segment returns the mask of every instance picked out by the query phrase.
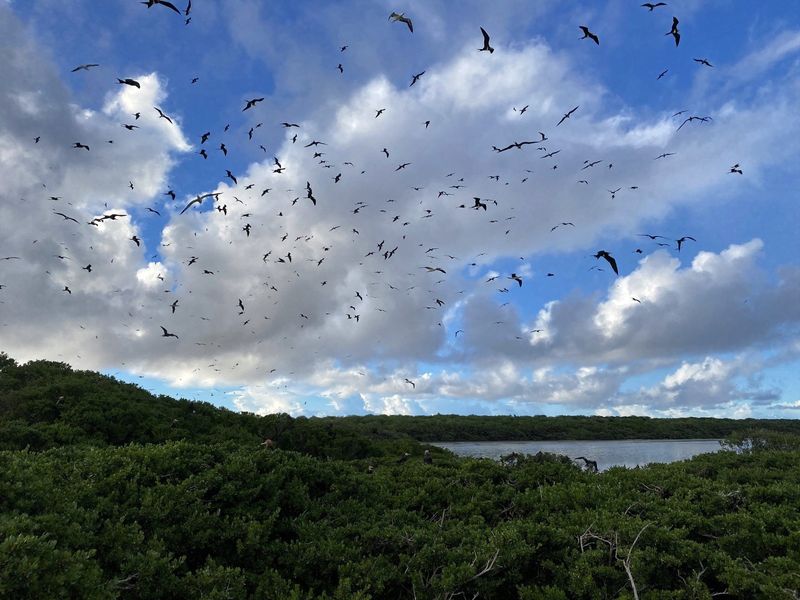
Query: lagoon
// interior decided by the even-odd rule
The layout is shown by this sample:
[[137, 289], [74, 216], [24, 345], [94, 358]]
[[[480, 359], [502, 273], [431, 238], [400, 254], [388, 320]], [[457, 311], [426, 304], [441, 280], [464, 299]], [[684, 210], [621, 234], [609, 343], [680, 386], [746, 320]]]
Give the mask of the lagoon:
[[613, 466], [623, 466], [628, 467], [643, 466], [649, 463], [668, 463], [688, 459], [698, 454], [720, 451], [719, 440], [712, 439], [662, 440], [585, 440], [537, 441], [435, 442], [431, 444], [449, 450], [460, 456], [499, 460], [500, 457], [513, 453], [535, 454], [539, 451], [565, 455], [571, 458], [582, 456], [597, 462], [599, 471], [605, 470]]

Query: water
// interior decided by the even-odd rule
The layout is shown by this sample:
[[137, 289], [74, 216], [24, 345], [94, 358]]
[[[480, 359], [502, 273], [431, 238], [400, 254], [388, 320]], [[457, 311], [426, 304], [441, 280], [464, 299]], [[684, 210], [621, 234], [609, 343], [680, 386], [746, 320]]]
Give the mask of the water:
[[688, 440], [577, 440], [555, 441], [496, 441], [474, 442], [438, 442], [433, 444], [451, 451], [460, 456], [489, 458], [497, 460], [502, 456], [514, 453], [535, 454], [540, 451], [564, 455], [571, 457], [583, 456], [597, 462], [599, 471], [615, 466], [633, 467], [645, 465], [649, 463], [668, 463], [690, 458], [698, 454], [719, 451], [719, 440], [699, 439]]

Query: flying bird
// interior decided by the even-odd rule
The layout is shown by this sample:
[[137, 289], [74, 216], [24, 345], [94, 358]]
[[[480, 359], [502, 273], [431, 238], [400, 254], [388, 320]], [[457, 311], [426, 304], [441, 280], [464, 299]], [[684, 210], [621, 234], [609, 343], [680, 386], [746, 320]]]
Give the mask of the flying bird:
[[584, 35], [579, 39], [584, 39], [588, 38], [595, 42], [599, 46], [599, 39], [597, 35], [593, 33], [585, 26], [578, 26], [583, 31]]
[[681, 37], [678, 28], [679, 21], [677, 17], [673, 17], [673, 20], [671, 30], [663, 35], [672, 35], [674, 38], [676, 47], [679, 45]]
[[641, 7], [644, 7], [649, 8], [650, 13], [651, 12], [656, 8], [662, 6], [667, 6], [667, 4], [663, 2], [654, 3], [656, 4], [648, 2], [641, 5]]
[[491, 47], [489, 43], [490, 41], [490, 37], [483, 27], [480, 27], [483, 37], [483, 47], [477, 50], [481, 51], [488, 51], [490, 54], [494, 52], [494, 48]]
[[100, 66], [100, 65], [95, 63], [91, 63], [89, 64], [83, 64], [78, 66], [70, 71], [74, 73], [83, 70], [87, 71], [92, 68]]
[[413, 24], [410, 18], [405, 17], [404, 13], [400, 13], [392, 12], [389, 17], [389, 20], [393, 22], [401, 22], [406, 24], [411, 32], [413, 33]]
[[165, 114], [161, 109], [157, 107], [153, 107], [158, 113], [159, 114], [159, 118], [162, 118], [166, 120], [171, 124], [173, 124], [173, 122], [170, 117]]
[[123, 84], [138, 88], [142, 88], [139, 82], [133, 79], [129, 78], [122, 79], [118, 78], [117, 80], [119, 84]]
[[579, 107], [580, 106], [577, 106], [572, 109], [563, 115], [559, 122], [557, 123], [557, 127], [558, 126], [572, 115]]
[[413, 86], [419, 79], [421, 76], [425, 74], [425, 71], [423, 71], [417, 74], [413, 75], [412, 76], [412, 80], [409, 87]]
[[675, 240], [677, 245], [677, 249], [679, 253], [680, 252], [682, 244], [687, 240], [697, 241], [696, 239], [690, 236], [684, 236], [680, 238]]
[[614, 272], [618, 275], [619, 273], [616, 261], [608, 252], [604, 250], [600, 250], [595, 254], [593, 255], [596, 259], [603, 258], [608, 262]]
[[144, 4], [149, 8], [155, 5], [161, 5], [175, 12], [179, 15], [181, 15], [181, 11], [173, 4], [167, 0], [148, 0], [141, 3]]
[[666, 75], [669, 70], [670, 69], [666, 69], [660, 73], [657, 77], [657, 81], [659, 80]]
[[176, 334], [168, 332], [166, 328], [164, 326], [160, 326], [163, 332], [161, 337], [173, 337], [177, 339], [179, 339], [179, 338]]
[[706, 66], [709, 67], [714, 67], [707, 59], [703, 58], [693, 58], [693, 61]]
[[223, 193], [208, 193], [203, 195], [198, 196], [188, 203], [186, 206], [179, 214], [184, 214], [191, 206], [195, 204], [200, 204], [205, 198], [212, 197], [217, 198]]
[[729, 172], [732, 173], [743, 174], [743, 172], [741, 168], [740, 167], [739, 163], [737, 163], [731, 167]]
[[243, 112], [253, 107], [259, 102], [263, 101], [265, 99], [262, 97], [260, 98], [256, 98], [249, 100], [246, 101], [246, 105], [243, 110], [242, 112]]

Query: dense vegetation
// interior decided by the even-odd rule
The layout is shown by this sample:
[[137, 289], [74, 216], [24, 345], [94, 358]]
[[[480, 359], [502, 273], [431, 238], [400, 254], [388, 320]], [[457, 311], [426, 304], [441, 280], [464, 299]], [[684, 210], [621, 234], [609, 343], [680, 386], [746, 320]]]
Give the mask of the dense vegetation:
[[[448, 599], [498, 598], [543, 599], [580, 598], [797, 598], [800, 587], [800, 440], [790, 433], [736, 431], [729, 443], [740, 451], [700, 456], [690, 461], [631, 470], [616, 468], [597, 475], [582, 471], [566, 458], [547, 455], [509, 457], [504, 463], [460, 459], [436, 449], [433, 464], [423, 464], [420, 444], [375, 422], [240, 415], [204, 404], [151, 397], [141, 389], [54, 363], [38, 362], [18, 365], [3, 356], [0, 375], [0, 457], [0, 598], [376, 599], [389, 598]], [[259, 445], [268, 435], [279, 441], [279, 449]], [[414, 455], [404, 463], [396, 459], [406, 450]]]

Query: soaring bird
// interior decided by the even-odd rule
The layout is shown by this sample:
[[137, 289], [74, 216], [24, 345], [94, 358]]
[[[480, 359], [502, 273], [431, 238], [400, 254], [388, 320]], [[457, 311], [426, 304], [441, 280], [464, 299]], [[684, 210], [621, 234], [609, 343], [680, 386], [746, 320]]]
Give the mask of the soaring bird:
[[73, 148], [78, 149], [84, 149], [88, 151], [90, 150], [89, 146], [81, 143], [79, 142], [75, 142], [73, 146]]
[[88, 64], [83, 64], [78, 66], [71, 70], [72, 73], [77, 72], [81, 70], [85, 70], [87, 71], [91, 68], [92, 68], [100, 66], [101, 65], [95, 63], [92, 63]]
[[173, 4], [167, 0], [148, 0], [141, 3], [144, 4], [149, 8], [153, 6], [158, 4], [164, 6], [169, 9], [174, 11], [179, 15], [181, 15], [181, 11]]
[[681, 38], [678, 28], [679, 20], [675, 17], [673, 17], [672, 27], [670, 31], [663, 35], [672, 35], [674, 38], [676, 47], [678, 46]]
[[680, 252], [682, 244], [687, 240], [691, 240], [696, 242], [696, 239], [690, 236], [684, 236], [680, 238], [675, 240], [677, 245], [677, 250]]
[[580, 106], [577, 106], [572, 109], [563, 115], [559, 122], [557, 123], [557, 127], [558, 126], [564, 121], [572, 115], [579, 107]]
[[515, 273], [512, 273], [509, 277], [509, 279], [511, 279], [517, 282], [520, 288], [521, 286], [522, 288], [523, 281], [521, 277]]
[[731, 167], [729, 172], [732, 173], [743, 174], [743, 172], [741, 168], [740, 167], [739, 163], [737, 163]]
[[179, 339], [179, 338], [176, 334], [168, 332], [166, 328], [164, 326], [160, 326], [163, 332], [161, 337], [173, 337], [177, 339]]
[[173, 122], [170, 117], [165, 114], [161, 109], [157, 107], [153, 107], [158, 113], [159, 114], [159, 118], [162, 118], [166, 120], [171, 124], [173, 124]]
[[707, 59], [703, 58], [693, 58], [693, 61], [706, 66], [708, 67], [712, 67], [712, 69], [714, 65], [712, 65]]
[[413, 86], [419, 79], [421, 76], [425, 74], [425, 71], [423, 71], [417, 74], [413, 75], [412, 76], [412, 80], [409, 87]]
[[586, 26], [578, 26], [583, 31], [584, 35], [579, 39], [584, 39], [588, 38], [595, 42], [599, 46], [599, 37], [595, 34], [590, 31]]
[[595, 254], [593, 255], [596, 259], [603, 258], [608, 262], [614, 272], [618, 275], [619, 273], [616, 261], [608, 252], [604, 250], [600, 250]]
[[198, 196], [187, 204], [181, 212], [180, 214], [184, 213], [194, 204], [200, 204], [205, 198], [210, 197], [218, 198], [222, 193], [209, 193], [202, 195]]
[[118, 78], [117, 80], [119, 84], [123, 84], [138, 88], [142, 88], [139, 82], [133, 79], [129, 78], [122, 79]]
[[489, 43], [490, 41], [490, 37], [488, 33], [481, 27], [480, 27], [483, 37], [483, 47], [477, 50], [482, 51], [488, 51], [490, 54], [494, 52], [494, 48], [491, 47]]
[[262, 97], [260, 98], [256, 98], [249, 100], [246, 101], [246, 105], [243, 110], [242, 112], [243, 112], [253, 107], [259, 102], [263, 101], [265, 99]]
[[413, 32], [413, 24], [410, 18], [404, 16], [404, 13], [400, 13], [392, 12], [389, 17], [389, 20], [393, 22], [401, 22], [406, 24], [411, 32]]
[[654, 3], [647, 2], [647, 3], [642, 4], [641, 7], [645, 7], [649, 9], [650, 13], [651, 12], [656, 8], [662, 6], [667, 6], [667, 4], [663, 2], [658, 2], [654, 4]]

